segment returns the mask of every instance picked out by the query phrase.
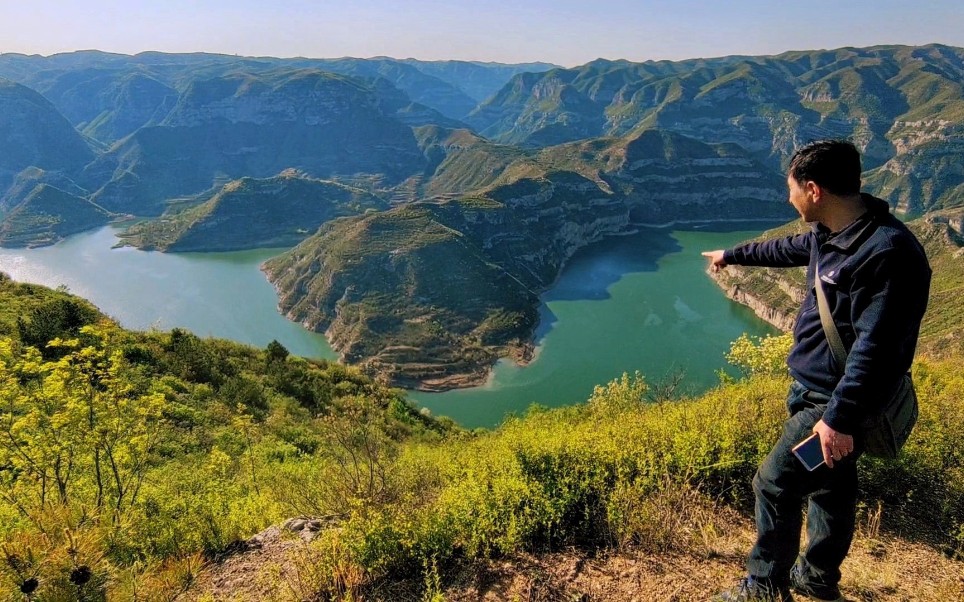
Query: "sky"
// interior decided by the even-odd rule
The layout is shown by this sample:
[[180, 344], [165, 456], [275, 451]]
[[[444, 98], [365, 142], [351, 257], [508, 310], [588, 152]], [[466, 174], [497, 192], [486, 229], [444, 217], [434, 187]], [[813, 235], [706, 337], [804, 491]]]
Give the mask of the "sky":
[[167, 52], [209, 52], [255, 56], [331, 58], [385, 56], [431, 60], [455, 59], [514, 63], [540, 61], [572, 67], [599, 58], [639, 61], [721, 56], [775, 54], [789, 50], [807, 50], [883, 44], [924, 44], [934, 42], [964, 47], [964, 4], [959, 0], [636, 0], [335, 0], [126, 0], [0, 0], [0, 51], [44, 55], [87, 49], [130, 54], [151, 50]]

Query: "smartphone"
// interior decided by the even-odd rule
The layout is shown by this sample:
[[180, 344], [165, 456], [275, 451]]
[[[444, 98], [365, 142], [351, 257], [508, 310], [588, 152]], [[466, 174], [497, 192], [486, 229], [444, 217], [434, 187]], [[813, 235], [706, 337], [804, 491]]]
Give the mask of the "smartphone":
[[808, 471], [812, 471], [825, 463], [819, 436], [815, 433], [793, 447], [791, 451], [801, 461]]

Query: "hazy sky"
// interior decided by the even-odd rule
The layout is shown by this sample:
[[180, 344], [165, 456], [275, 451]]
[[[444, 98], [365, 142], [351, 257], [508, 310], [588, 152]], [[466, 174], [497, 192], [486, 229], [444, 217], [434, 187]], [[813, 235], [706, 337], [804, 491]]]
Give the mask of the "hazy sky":
[[50, 54], [86, 48], [131, 54], [147, 50], [174, 52], [200, 51], [247, 55], [326, 57], [387, 55], [399, 58], [484, 60], [506, 62], [546, 61], [573, 67], [599, 57], [635, 60], [692, 58], [737, 54], [773, 54], [792, 49], [812, 49], [881, 44], [921, 44], [935, 42], [964, 47], [964, 10], [962, 0], [672, 0], [473, 0], [335, 0], [139, 0], [0, 0], [0, 52]]

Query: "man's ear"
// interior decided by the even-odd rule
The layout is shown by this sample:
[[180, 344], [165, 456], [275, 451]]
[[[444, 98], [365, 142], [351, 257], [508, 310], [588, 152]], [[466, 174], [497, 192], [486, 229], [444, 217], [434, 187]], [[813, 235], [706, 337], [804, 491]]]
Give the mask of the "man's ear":
[[809, 180], [804, 183], [804, 189], [810, 194], [812, 202], [819, 202], [823, 195], [823, 191], [822, 187], [814, 181]]

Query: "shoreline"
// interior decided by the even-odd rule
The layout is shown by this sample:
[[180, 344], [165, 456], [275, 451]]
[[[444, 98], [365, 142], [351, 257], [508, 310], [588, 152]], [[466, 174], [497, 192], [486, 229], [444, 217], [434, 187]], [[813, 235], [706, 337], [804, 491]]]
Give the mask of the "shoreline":
[[[525, 367], [537, 360], [541, 346], [537, 341], [536, 335], [542, 320], [534, 324], [532, 330], [523, 347], [529, 350], [521, 356], [514, 355], [511, 350], [498, 356], [494, 362], [482, 368], [479, 372], [467, 373], [460, 372], [427, 381], [432, 384], [426, 386], [402, 387], [408, 391], [415, 391], [429, 393], [441, 393], [452, 390], [473, 388], [488, 385], [494, 377], [495, 366], [501, 359], [510, 359], [516, 366]], [[559, 271], [551, 285], [538, 293], [540, 302], [533, 308], [537, 310], [544, 304], [542, 297], [557, 285], [570, 261], [576, 254], [611, 237], [624, 237], [639, 234], [643, 229], [664, 230], [680, 225], [700, 225], [754, 223], [762, 223], [771, 224], [775, 227], [787, 222], [771, 218], [740, 218], [735, 219], [701, 220], [676, 220], [659, 224], [635, 223], [629, 225], [632, 229], [605, 235], [600, 239], [577, 249], [561, 263]], [[735, 303], [740, 302], [733, 298], [721, 287], [728, 299]]]

